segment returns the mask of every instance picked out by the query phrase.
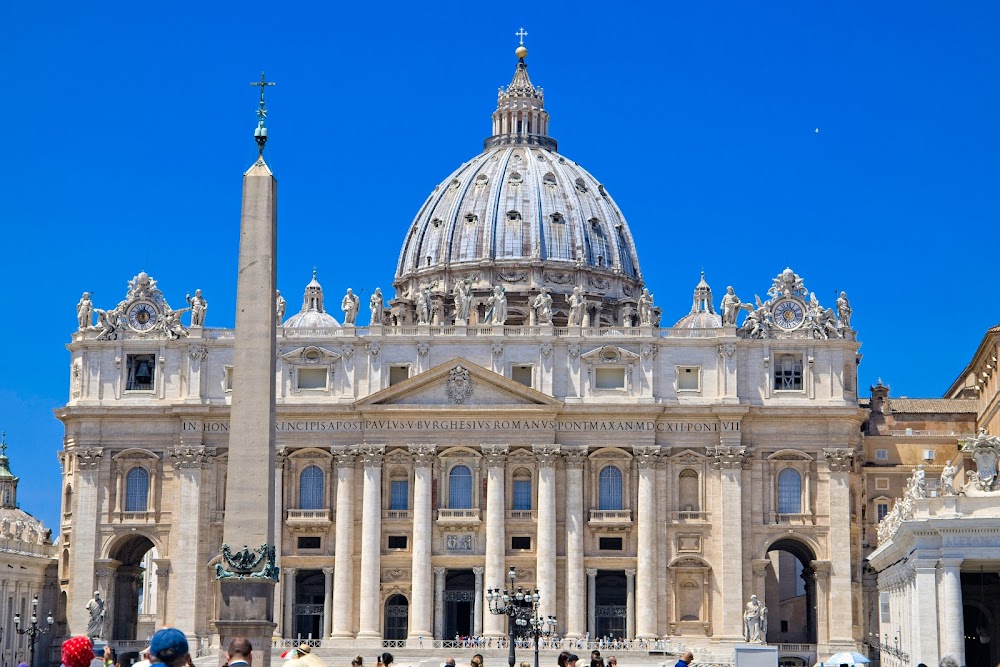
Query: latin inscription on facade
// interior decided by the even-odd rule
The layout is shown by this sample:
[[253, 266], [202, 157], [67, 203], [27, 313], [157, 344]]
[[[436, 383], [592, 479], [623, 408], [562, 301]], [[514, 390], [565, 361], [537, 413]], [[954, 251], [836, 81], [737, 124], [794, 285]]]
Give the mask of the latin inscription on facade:
[[[393, 431], [441, 431], [454, 430], [502, 432], [507, 431], [532, 431], [536, 430], [553, 431], [615, 432], [702, 433], [710, 433], [740, 430], [740, 423], [736, 421], [702, 422], [698, 421], [561, 420], [463, 420], [459, 419], [423, 420], [281, 420], [276, 422], [276, 432], [330, 432]], [[200, 429], [205, 432], [229, 432], [229, 421], [201, 422]], [[199, 431], [199, 422], [185, 421], [182, 426], [183, 431]]]

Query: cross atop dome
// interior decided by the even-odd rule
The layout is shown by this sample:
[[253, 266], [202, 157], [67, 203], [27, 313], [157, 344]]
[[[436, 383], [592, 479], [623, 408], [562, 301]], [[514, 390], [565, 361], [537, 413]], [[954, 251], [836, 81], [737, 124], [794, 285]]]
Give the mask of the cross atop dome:
[[519, 37], [519, 44], [523, 47], [524, 41], [524, 37], [528, 35], [522, 26], [514, 35]]
[[528, 51], [522, 41], [528, 33], [522, 28], [514, 34], [520, 38], [520, 44], [515, 51], [518, 61], [513, 78], [507, 88], [499, 88], [497, 109], [492, 116], [493, 124], [493, 134], [483, 142], [485, 148], [501, 145], [518, 144], [537, 145], [554, 151], [558, 149], [556, 141], [548, 136], [549, 114], [544, 108], [544, 94], [542, 88], [536, 88], [529, 78], [525, 61]]

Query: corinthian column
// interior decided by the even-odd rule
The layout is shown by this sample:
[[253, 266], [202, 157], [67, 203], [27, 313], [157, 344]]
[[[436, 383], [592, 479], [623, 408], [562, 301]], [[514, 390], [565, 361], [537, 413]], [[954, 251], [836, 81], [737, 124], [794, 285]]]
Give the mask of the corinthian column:
[[657, 548], [656, 541], [657, 519], [655, 496], [655, 468], [660, 452], [660, 446], [637, 446], [632, 448], [638, 469], [638, 490], [636, 523], [638, 539], [637, 573], [639, 586], [637, 591], [635, 628], [637, 639], [654, 639], [657, 635], [657, 593], [656, 560]]
[[567, 543], [566, 550], [566, 614], [565, 637], [571, 639], [581, 638], [587, 630], [585, 610], [589, 608], [588, 603], [584, 598], [585, 585], [584, 556], [584, 534], [585, 524], [583, 498], [583, 469], [587, 455], [587, 447], [562, 447], [561, 452], [566, 458], [566, 486], [565, 490]]
[[743, 587], [742, 516], [742, 471], [749, 458], [748, 448], [741, 446], [720, 446], [709, 449], [709, 455], [713, 457], [713, 467], [720, 471], [721, 483], [721, 521], [720, 540], [725, 547], [726, 555], [719, 574], [720, 596], [723, 605], [721, 634], [724, 639], [742, 640], [743, 610], [744, 593]]
[[[486, 463], [487, 471], [486, 543], [485, 550], [485, 588], [502, 588], [505, 582], [504, 564], [505, 544], [504, 511], [505, 492], [504, 482], [505, 462], [509, 447], [505, 445], [482, 445], [481, 450]], [[499, 615], [489, 614], [484, 620], [484, 634], [489, 637], [498, 637], [504, 635], [504, 618]]]
[[335, 547], [334, 616], [332, 637], [344, 640], [353, 638], [354, 580], [353, 569], [354, 547], [354, 464], [357, 453], [355, 448], [345, 447], [334, 451], [337, 461], [337, 493]]
[[381, 469], [385, 447], [381, 445], [362, 445], [359, 449], [364, 467], [361, 572], [361, 578], [358, 639], [381, 639], [380, 625], [380, 565], [381, 543]]
[[432, 516], [431, 487], [432, 466], [436, 457], [436, 445], [411, 445], [409, 449], [413, 457], [414, 465], [414, 479], [412, 565], [411, 595], [408, 640], [417, 640], [422, 637], [433, 638], [432, 613], [434, 600], [432, 595], [431, 544]]
[[[829, 483], [827, 487], [829, 494], [829, 514], [830, 520], [829, 539], [831, 544], [849, 544], [851, 531], [850, 484], [849, 476], [852, 469], [853, 450], [849, 448], [825, 449], [824, 454], [829, 472]], [[850, 610], [852, 606], [851, 583], [851, 555], [849, 549], [830, 549], [831, 570], [830, 575], [830, 596], [828, 602], [830, 613], [829, 639], [833, 643], [846, 646], [852, 643], [852, 614], [839, 612], [834, 610]], [[936, 659], [921, 655], [921, 658], [933, 663]], [[805, 512], [811, 511], [806, 507]]]
[[536, 587], [540, 592], [541, 598], [539, 605], [540, 615], [555, 615], [556, 602], [556, 508], [555, 467], [561, 448], [557, 445], [534, 445], [533, 450], [536, 456], [538, 476], [537, 522]]

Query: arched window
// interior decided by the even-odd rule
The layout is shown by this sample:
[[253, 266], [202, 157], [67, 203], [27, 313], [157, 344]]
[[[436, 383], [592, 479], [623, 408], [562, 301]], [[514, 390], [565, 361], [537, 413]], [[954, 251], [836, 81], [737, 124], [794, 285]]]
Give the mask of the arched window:
[[599, 474], [599, 510], [620, 510], [623, 508], [622, 497], [622, 474], [619, 468], [609, 465], [601, 470]]
[[778, 513], [785, 514], [797, 514], [801, 513], [801, 498], [802, 482], [800, 474], [795, 470], [791, 468], [786, 468], [779, 473], [778, 478]]
[[698, 473], [691, 469], [684, 469], [679, 476], [678, 491], [679, 509], [684, 512], [695, 512], [700, 511], [699, 495], [699, 486]]
[[140, 467], [135, 467], [129, 471], [126, 477], [126, 487], [125, 512], [147, 512], [148, 502], [149, 476], [147, 469]]
[[303, 470], [300, 474], [299, 487], [299, 509], [305, 509], [314, 510], [323, 509], [324, 505], [324, 473], [320, 468], [314, 465], [310, 465]]
[[532, 506], [532, 499], [531, 476], [530, 472], [523, 468], [519, 468], [514, 473], [513, 477], [512, 500], [512, 510], [531, 510]]
[[472, 498], [472, 473], [469, 467], [462, 465], [455, 465], [449, 473], [449, 508], [454, 509], [469, 509], [473, 507]]

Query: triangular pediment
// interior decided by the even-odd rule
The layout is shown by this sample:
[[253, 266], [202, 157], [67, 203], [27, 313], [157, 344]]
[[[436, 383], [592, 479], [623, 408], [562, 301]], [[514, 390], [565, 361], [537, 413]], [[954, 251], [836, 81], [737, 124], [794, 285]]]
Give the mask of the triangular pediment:
[[381, 405], [427, 405], [455, 407], [470, 406], [482, 407], [512, 405], [539, 406], [562, 406], [560, 401], [462, 358], [456, 358], [361, 399], [355, 404], [359, 407]]

